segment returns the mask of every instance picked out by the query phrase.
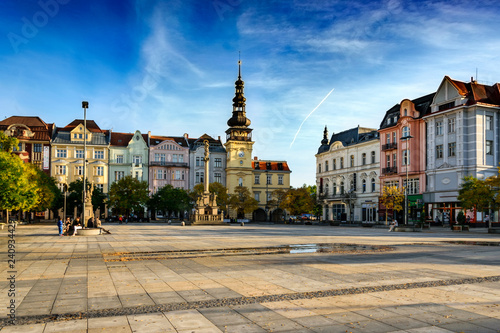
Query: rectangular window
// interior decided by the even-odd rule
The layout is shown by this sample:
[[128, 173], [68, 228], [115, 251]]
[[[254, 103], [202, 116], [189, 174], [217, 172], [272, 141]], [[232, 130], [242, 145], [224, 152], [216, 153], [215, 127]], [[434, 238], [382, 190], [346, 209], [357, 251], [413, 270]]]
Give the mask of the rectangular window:
[[120, 179], [124, 178], [124, 171], [115, 171], [115, 181], [119, 181]]
[[493, 141], [487, 140], [486, 143], [486, 154], [489, 155], [493, 155]]
[[329, 167], [328, 162], [329, 161], [325, 161], [325, 172], [330, 170], [327, 168]]
[[215, 182], [222, 183], [222, 174], [220, 173], [214, 173], [214, 180]]
[[124, 155], [117, 155], [116, 158], [116, 163], [124, 163]]
[[260, 201], [260, 192], [255, 192], [254, 195], [255, 201], [256, 199], [259, 203]]
[[195, 182], [198, 183], [200, 183], [200, 172], [196, 172]]
[[451, 157], [452, 157], [456, 155], [456, 143], [454, 142], [448, 144], [448, 156]]
[[407, 149], [405, 150], [403, 150], [403, 156], [402, 165], [409, 165], [409, 150]]
[[179, 163], [183, 163], [184, 161], [184, 155], [180, 154], [178, 156], [178, 161]]
[[395, 152], [393, 155], [393, 167], [397, 167], [397, 155]]
[[103, 184], [95, 184], [95, 187], [101, 191], [102, 192], [103, 192], [104, 186]]
[[386, 155], [386, 164], [388, 168], [391, 166], [391, 157], [390, 155]]
[[36, 152], [41, 153], [42, 151], [42, 144], [36, 143], [33, 146], [33, 152]]
[[437, 123], [436, 121], [436, 135], [443, 135], [443, 123], [442, 121], [438, 121]]
[[204, 183], [204, 172], [200, 172], [200, 182], [203, 183]]
[[75, 158], [82, 159], [84, 158], [84, 150], [76, 150], [75, 154]]
[[161, 170], [157, 170], [157, 179], [161, 179], [160, 180], [164, 179], [164, 175], [163, 170], [159, 169]]
[[178, 161], [178, 155], [177, 154], [173, 154], [172, 157], [172, 162], [177, 163]]
[[104, 151], [102, 151], [98, 150], [100, 151], [94, 151], [94, 159], [104, 159]]
[[56, 173], [59, 175], [66, 175], [66, 166], [64, 165], [58, 165], [56, 169]]
[[139, 179], [139, 173], [137, 170], [135, 173], [135, 177], [138, 181]]
[[336, 164], [336, 159], [333, 159], [333, 170], [336, 170], [337, 169]]
[[278, 175], [278, 185], [283, 185], [283, 175]]
[[396, 143], [397, 141], [396, 136], [396, 132], [393, 132], [393, 143]]
[[56, 152], [56, 157], [61, 158], [66, 158], [67, 156], [67, 150], [65, 149], [57, 149]]
[[486, 116], [486, 124], [485, 124], [486, 126], [486, 130], [493, 130], [493, 116]]
[[220, 158], [214, 158], [215, 167], [220, 168], [222, 167], [222, 159]]
[[196, 157], [196, 165], [195, 163], [196, 167], [198, 167], [200, 166], [200, 157]]
[[391, 135], [392, 134], [388, 133], [386, 135], [386, 143], [389, 144], [390, 144], [391, 140]]
[[[409, 179], [408, 182], [408, 186], [407, 188], [409, 196], [410, 195], [419, 194], [419, 179], [417, 178], [413, 179]], [[406, 180], [405, 178], [403, 181], [404, 186], [406, 187], [407, 185]]]
[[76, 166], [75, 169], [75, 175], [83, 175], [83, 166]]
[[133, 158], [133, 163], [136, 164], [141, 164], [142, 162], [142, 155], [134, 155]]
[[340, 169], [343, 169], [344, 167], [344, 160], [342, 156], [340, 159]]
[[437, 145], [436, 148], [436, 158], [438, 159], [443, 158], [443, 145]]
[[271, 184], [272, 177], [273, 176], [268, 174], [266, 178], [267, 178], [266, 183], [267, 185], [271, 185], [272, 183]]
[[452, 118], [448, 119], [448, 133], [454, 133], [455, 131], [455, 118]]
[[95, 168], [95, 174], [98, 176], [103, 176], [104, 174], [104, 168], [103, 166], [99, 166]]
[[255, 175], [255, 184], [260, 184], [260, 175]]
[[181, 179], [181, 175], [180, 170], [176, 170], [175, 173], [175, 178], [176, 180], [180, 180]]

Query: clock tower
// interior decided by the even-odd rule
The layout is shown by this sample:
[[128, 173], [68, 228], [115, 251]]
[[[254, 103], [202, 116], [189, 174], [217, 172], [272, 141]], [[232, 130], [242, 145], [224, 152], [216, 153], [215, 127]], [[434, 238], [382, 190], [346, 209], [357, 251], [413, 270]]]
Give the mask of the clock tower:
[[252, 129], [248, 127], [252, 122], [246, 117], [245, 104], [246, 99], [244, 96], [244, 82], [241, 78], [241, 61], [238, 61], [239, 71], [238, 79], [235, 83], [235, 96], [233, 99], [233, 107], [232, 116], [227, 122], [229, 127], [226, 131], [226, 142], [224, 145], [227, 151], [226, 178], [227, 186], [229, 193], [234, 193], [235, 187], [240, 185], [247, 187], [251, 192], [253, 182], [252, 153], [252, 147], [254, 143], [252, 140]]

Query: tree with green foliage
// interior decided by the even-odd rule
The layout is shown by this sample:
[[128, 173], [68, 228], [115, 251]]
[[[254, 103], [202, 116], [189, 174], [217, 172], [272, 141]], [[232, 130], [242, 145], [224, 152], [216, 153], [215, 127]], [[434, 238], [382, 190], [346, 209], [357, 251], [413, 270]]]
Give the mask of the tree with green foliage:
[[139, 213], [143, 212], [146, 205], [149, 199], [149, 184], [145, 181], [141, 181], [131, 176], [126, 176], [112, 184], [109, 191], [109, 206], [117, 213], [129, 216], [132, 212]]
[[309, 191], [313, 201], [313, 207], [312, 214], [318, 218], [322, 215], [323, 211], [323, 208], [317, 195], [317, 186], [315, 185], [310, 186], [312, 185], [308, 186], [308, 188]]
[[237, 186], [234, 191], [235, 193], [230, 195], [228, 203], [230, 208], [236, 211], [239, 216], [252, 212], [258, 208], [258, 201], [252, 197], [250, 192], [247, 187], [241, 186]]
[[493, 179], [488, 182], [480, 180], [471, 176], [467, 176], [463, 178], [463, 181], [459, 190], [459, 194], [457, 198], [461, 202], [461, 207], [467, 210], [472, 210], [475, 212], [479, 211], [481, 212], [490, 207], [490, 206], [495, 200], [495, 194], [491, 186], [497, 182]]
[[57, 204], [59, 196], [62, 196], [61, 192], [57, 185], [57, 182], [55, 178], [51, 177], [45, 173], [36, 166], [32, 164], [26, 164], [27, 167], [32, 169], [32, 178], [29, 180], [36, 183], [37, 192], [39, 197], [37, 203], [31, 210], [40, 212], [49, 209], [53, 210], [59, 208]]
[[396, 186], [383, 186], [383, 192], [379, 200], [384, 206], [386, 210], [386, 224], [387, 226], [388, 210], [399, 211], [403, 209], [402, 205], [405, 197], [404, 190]]
[[314, 201], [311, 195], [311, 190], [305, 184], [300, 188], [291, 188], [288, 192], [287, 190], [287, 195], [283, 205], [291, 215], [299, 215], [303, 213], [312, 213], [314, 206]]
[[[228, 201], [229, 197], [228, 193], [227, 188], [218, 182], [214, 182], [209, 184], [209, 193], [215, 193], [217, 197], [216, 201], [219, 209], [227, 213]], [[204, 185], [205, 184], [201, 183], [194, 186], [193, 190], [189, 194], [194, 203], [198, 197], [203, 194], [204, 190]]]
[[172, 185], [168, 184], [157, 191], [151, 198], [148, 203], [148, 208], [154, 211], [160, 210], [168, 214], [169, 218], [174, 213], [178, 213], [180, 217], [184, 217], [184, 211], [189, 211], [192, 207], [192, 202], [191, 198], [189, 194], [186, 190], [178, 188], [174, 188]]
[[35, 174], [29, 165], [24, 164], [17, 155], [13, 155], [5, 151], [0, 151], [0, 209], [6, 210], [6, 222], [8, 222], [9, 211], [14, 210], [29, 210], [36, 206], [39, 200], [39, 195], [36, 182], [32, 181], [35, 177]]
[[4, 151], [5, 152], [10, 153], [13, 151], [14, 147], [18, 147], [19, 141], [17, 138], [8, 136], [2, 131], [0, 131], [0, 151]]

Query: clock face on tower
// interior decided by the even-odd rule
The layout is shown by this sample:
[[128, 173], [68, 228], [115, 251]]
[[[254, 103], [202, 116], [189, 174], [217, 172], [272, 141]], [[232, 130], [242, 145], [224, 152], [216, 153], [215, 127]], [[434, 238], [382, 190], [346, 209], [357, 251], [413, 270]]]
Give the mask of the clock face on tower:
[[242, 158], [244, 157], [244, 152], [243, 151], [239, 151], [238, 154], [239, 157]]

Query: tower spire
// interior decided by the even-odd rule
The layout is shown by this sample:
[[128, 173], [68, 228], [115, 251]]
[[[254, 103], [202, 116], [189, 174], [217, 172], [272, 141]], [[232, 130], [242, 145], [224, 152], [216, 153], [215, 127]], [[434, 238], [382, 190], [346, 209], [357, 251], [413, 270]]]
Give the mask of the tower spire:
[[251, 123], [250, 119], [246, 118], [245, 105], [246, 99], [244, 96], [244, 82], [241, 78], [241, 60], [238, 60], [238, 79], [235, 83], [235, 96], [233, 99], [233, 108], [232, 117], [227, 121], [228, 126], [233, 127], [248, 127]]
[[325, 127], [323, 135], [323, 140], [321, 141], [322, 145], [327, 145], [328, 143], [328, 132], [326, 124]]

